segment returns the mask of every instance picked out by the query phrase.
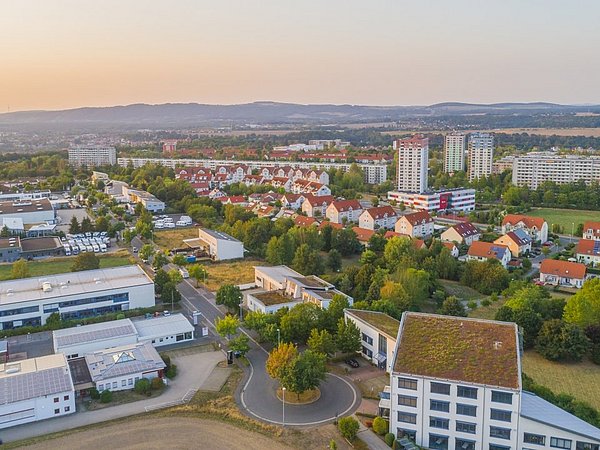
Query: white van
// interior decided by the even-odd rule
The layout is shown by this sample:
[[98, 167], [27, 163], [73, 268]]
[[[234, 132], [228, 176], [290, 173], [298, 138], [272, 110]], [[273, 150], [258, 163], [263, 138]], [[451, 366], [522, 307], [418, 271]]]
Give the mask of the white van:
[[183, 221], [180, 220], [176, 222], [176, 226], [181, 227], [189, 226], [187, 225], [189, 224]]
[[67, 256], [71, 256], [71, 249], [69, 245], [67, 244], [65, 244], [64, 247], [65, 255]]
[[166, 222], [165, 224], [165, 228], [174, 228], [176, 227], [175, 223], [171, 222]]
[[189, 278], [189, 272], [184, 268], [179, 268], [179, 271], [182, 277], [185, 279]]

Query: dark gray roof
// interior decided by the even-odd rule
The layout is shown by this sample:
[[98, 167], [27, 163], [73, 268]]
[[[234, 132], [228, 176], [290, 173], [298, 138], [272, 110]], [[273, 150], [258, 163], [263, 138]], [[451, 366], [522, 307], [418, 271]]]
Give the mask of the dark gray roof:
[[592, 425], [580, 419], [560, 408], [541, 398], [529, 392], [523, 391], [521, 405], [521, 416], [545, 424], [595, 440], [600, 440], [600, 430]]
[[206, 228], [201, 228], [202, 231], [216, 239], [221, 240], [236, 242], [240, 242], [240, 241], [227, 234], [223, 232], [218, 231]]
[[56, 348], [75, 345], [78, 344], [126, 336], [137, 336], [137, 331], [130, 319], [123, 319], [110, 322], [106, 322], [81, 326], [57, 330], [53, 332], [53, 336]]

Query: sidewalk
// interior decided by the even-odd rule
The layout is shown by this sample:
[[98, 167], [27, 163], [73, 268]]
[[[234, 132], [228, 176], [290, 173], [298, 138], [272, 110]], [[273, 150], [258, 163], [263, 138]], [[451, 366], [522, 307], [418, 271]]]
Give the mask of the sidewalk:
[[184, 399], [188, 400], [195, 390], [202, 388], [205, 382], [210, 376], [219, 361], [225, 360], [222, 352], [200, 352], [187, 355], [174, 357], [173, 362], [178, 366], [178, 375], [165, 391], [158, 397], [146, 400], [108, 407], [100, 410], [81, 412], [77, 412], [68, 416], [36, 422], [6, 429], [0, 431], [0, 436], [5, 443], [101, 422], [142, 413], [150, 410], [159, 409], [164, 406], [176, 404]]
[[359, 421], [360, 427], [357, 436], [367, 445], [370, 450], [390, 450], [390, 447], [387, 446], [384, 441], [377, 436], [372, 430], [366, 427]]

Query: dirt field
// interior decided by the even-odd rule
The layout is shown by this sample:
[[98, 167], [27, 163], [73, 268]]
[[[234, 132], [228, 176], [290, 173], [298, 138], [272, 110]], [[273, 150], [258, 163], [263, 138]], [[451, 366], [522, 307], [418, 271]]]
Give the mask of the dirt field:
[[259, 265], [269, 265], [263, 261], [251, 258], [245, 258], [247, 259], [230, 262], [212, 263], [203, 264], [208, 273], [208, 278], [206, 286], [209, 290], [216, 291], [221, 286], [225, 284], [232, 284], [236, 285], [241, 284], [250, 283], [254, 281], [254, 266]]
[[115, 424], [101, 428], [95, 428], [59, 438], [45, 441], [22, 448], [35, 449], [64, 449], [97, 448], [139, 449], [237, 449], [241, 450], [254, 449], [264, 449], [283, 450], [291, 448], [260, 434], [252, 432], [220, 422], [215, 421], [178, 417], [169, 418], [128, 421], [126, 426]]

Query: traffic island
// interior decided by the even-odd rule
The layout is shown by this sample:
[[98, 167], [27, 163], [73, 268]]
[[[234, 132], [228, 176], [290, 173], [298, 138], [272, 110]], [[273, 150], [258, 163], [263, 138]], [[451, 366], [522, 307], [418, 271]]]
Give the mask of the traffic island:
[[[317, 401], [321, 396], [321, 391], [317, 387], [316, 389], [308, 390], [300, 394], [297, 394], [286, 389], [285, 402], [286, 404], [297, 405], [305, 405], [313, 403]], [[277, 398], [281, 401], [283, 401], [283, 391], [280, 387], [276, 391]]]

